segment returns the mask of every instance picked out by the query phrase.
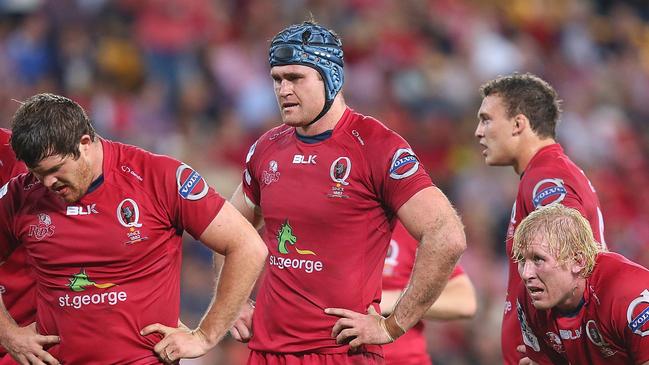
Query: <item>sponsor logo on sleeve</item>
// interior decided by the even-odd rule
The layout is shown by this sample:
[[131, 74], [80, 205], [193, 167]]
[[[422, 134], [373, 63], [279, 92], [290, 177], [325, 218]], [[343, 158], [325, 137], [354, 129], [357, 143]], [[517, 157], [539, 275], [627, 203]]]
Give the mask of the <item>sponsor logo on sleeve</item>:
[[399, 148], [395, 153], [392, 159], [390, 170], [390, 177], [398, 180], [406, 178], [413, 175], [418, 169], [420, 163], [418, 159], [414, 153], [411, 148]]
[[645, 336], [649, 335], [649, 290], [646, 289], [642, 291], [640, 296], [631, 301], [627, 309], [627, 316], [628, 326], [633, 333], [644, 337]]
[[516, 303], [517, 309], [517, 313], [521, 329], [523, 340], [524, 343], [538, 353], [540, 350], [540, 345], [538, 339], [534, 334], [532, 330], [527, 321], [527, 319], [522, 307], [517, 299]]
[[611, 348], [610, 344], [606, 342], [603, 336], [602, 336], [596, 323], [594, 320], [589, 320], [586, 325], [586, 333], [588, 338], [599, 350], [604, 357], [609, 357], [618, 352], [612, 349]]
[[45, 213], [40, 213], [37, 215], [38, 223], [34, 225], [30, 225], [29, 228], [28, 236], [36, 238], [39, 241], [45, 238], [53, 235], [56, 228], [51, 219], [49, 215]]
[[140, 217], [140, 213], [138, 205], [132, 198], [123, 199], [118, 206], [116, 211], [117, 219], [122, 226], [128, 228], [127, 234], [126, 234], [129, 240], [123, 243], [128, 244], [132, 244], [146, 240], [149, 237], [144, 237], [139, 229], [143, 226], [139, 221]]
[[177, 169], [176, 176], [179, 195], [184, 199], [195, 201], [199, 200], [207, 195], [209, 187], [205, 180], [201, 176], [201, 175], [186, 164], [182, 164]]
[[[92, 305], [100, 305], [107, 304], [111, 306], [117, 305], [120, 302], [126, 301], [128, 294], [124, 291], [103, 291], [90, 294], [72, 295], [66, 294], [58, 298], [60, 307], [71, 307], [75, 309], [79, 309], [85, 306]], [[73, 274], [66, 286], [72, 291], [76, 293], [85, 291], [91, 287], [104, 290], [118, 286], [113, 283], [97, 283], [89, 278], [84, 268], [79, 273]]]
[[567, 193], [563, 180], [558, 178], [548, 178], [540, 181], [536, 184], [531, 195], [533, 196], [532, 201], [535, 208], [538, 208], [553, 203], [563, 201]]

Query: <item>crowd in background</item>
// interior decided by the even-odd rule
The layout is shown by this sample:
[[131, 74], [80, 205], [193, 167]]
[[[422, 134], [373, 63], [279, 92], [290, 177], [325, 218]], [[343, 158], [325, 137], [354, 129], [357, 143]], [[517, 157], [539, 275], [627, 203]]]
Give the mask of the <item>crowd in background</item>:
[[[563, 100], [563, 113], [558, 138], [571, 158], [582, 167], [601, 197], [608, 248], [649, 267], [649, 103], [649, 8], [644, 1], [526, 0], [215, 0], [1, 0], [0, 13], [0, 125], [7, 127], [18, 101], [38, 92], [57, 92], [72, 98], [87, 109], [100, 135], [180, 158], [201, 172], [218, 191], [228, 198], [241, 178], [243, 162], [248, 148], [260, 134], [280, 121], [269, 72], [268, 59], [269, 39], [286, 25], [314, 17], [316, 21], [336, 30], [343, 40], [345, 55], [345, 100], [356, 110], [378, 118], [407, 139], [439, 187], [451, 198], [466, 226], [468, 250], [460, 261], [479, 291], [479, 313], [472, 321], [428, 325], [430, 347], [435, 365], [500, 364], [499, 328], [503, 307], [506, 273], [504, 237], [519, 179], [511, 168], [485, 167], [474, 133], [480, 99], [477, 87], [491, 78], [516, 71], [535, 73], [552, 83]], [[187, 241], [185, 248], [182, 288], [183, 320], [193, 326], [208, 303], [213, 274], [211, 254], [202, 245]], [[237, 365], [246, 348], [228, 341], [206, 358], [182, 363]]]

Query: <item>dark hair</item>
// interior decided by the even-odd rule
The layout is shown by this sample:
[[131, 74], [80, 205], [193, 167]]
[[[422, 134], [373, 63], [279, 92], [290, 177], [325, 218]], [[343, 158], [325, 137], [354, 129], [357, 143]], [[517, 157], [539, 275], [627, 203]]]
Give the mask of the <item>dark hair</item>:
[[12, 130], [11, 145], [18, 159], [25, 162], [28, 167], [34, 167], [44, 158], [56, 155], [67, 156], [72, 156], [76, 159], [80, 157], [79, 145], [82, 135], [89, 135], [94, 142], [95, 131], [82, 107], [74, 101], [65, 97], [48, 93], [33, 95], [22, 103], [12, 118]]
[[558, 99], [558, 95], [554, 88], [545, 81], [537, 76], [529, 73], [521, 74], [516, 73], [499, 77], [484, 84], [480, 88], [480, 92], [483, 97], [494, 95], [500, 96], [504, 102], [509, 118], [511, 118], [518, 114], [524, 114], [530, 121], [532, 130], [540, 137], [548, 137], [555, 138], [556, 134], [556, 126], [558, 122], [561, 111], [561, 100]]

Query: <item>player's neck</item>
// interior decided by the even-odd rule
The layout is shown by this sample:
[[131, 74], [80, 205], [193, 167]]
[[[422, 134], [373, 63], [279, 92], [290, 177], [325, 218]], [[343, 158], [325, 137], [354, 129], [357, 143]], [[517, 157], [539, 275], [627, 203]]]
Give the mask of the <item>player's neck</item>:
[[520, 142], [519, 149], [518, 157], [513, 166], [515, 172], [520, 176], [525, 170], [534, 156], [543, 148], [552, 144], [554, 144], [557, 142], [552, 138], [540, 139], [535, 136], [522, 141]]
[[584, 303], [584, 297], [586, 285], [586, 281], [583, 277], [578, 277], [573, 290], [569, 294], [567, 298], [562, 302], [557, 305], [557, 310], [564, 316], [571, 317], [577, 314], [583, 305]]
[[327, 113], [314, 123], [308, 126], [302, 127], [297, 127], [297, 133], [303, 136], [314, 136], [329, 130], [333, 130], [342, 117], [346, 109], [346, 104], [340, 95], [335, 98], [335, 99]]
[[92, 181], [94, 181], [103, 174], [103, 145], [99, 137], [95, 137], [95, 141], [92, 144], [92, 157], [91, 155], [92, 161], [91, 160], [92, 167]]

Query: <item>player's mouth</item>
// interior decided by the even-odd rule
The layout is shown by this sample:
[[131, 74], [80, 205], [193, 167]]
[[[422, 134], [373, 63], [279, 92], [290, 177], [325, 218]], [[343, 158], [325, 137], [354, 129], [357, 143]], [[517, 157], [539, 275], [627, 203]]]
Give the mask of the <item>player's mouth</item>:
[[483, 143], [480, 143], [480, 146], [484, 148], [482, 151], [482, 155], [486, 157], [488, 149], [487, 145]]
[[282, 110], [284, 111], [288, 111], [293, 110], [299, 106], [299, 104], [297, 103], [289, 102], [286, 102], [282, 103]]
[[61, 185], [56, 187], [55, 188], [54, 186], [52, 190], [56, 192], [59, 196], [62, 196], [69, 192], [69, 187], [68, 189], [67, 185]]
[[544, 293], [544, 290], [542, 288], [535, 286], [527, 286], [527, 289], [530, 294], [531, 298], [534, 300], [538, 300], [540, 296]]

